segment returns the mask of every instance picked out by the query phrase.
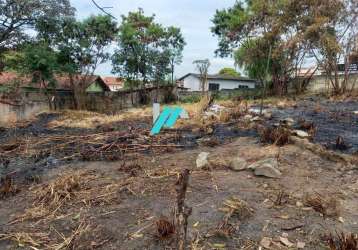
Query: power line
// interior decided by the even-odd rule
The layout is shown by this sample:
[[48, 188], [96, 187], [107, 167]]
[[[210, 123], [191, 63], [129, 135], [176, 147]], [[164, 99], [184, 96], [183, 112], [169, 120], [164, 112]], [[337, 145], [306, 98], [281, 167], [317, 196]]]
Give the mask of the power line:
[[114, 7], [103, 7], [99, 6], [95, 0], [92, 0], [93, 4], [104, 13], [107, 15], [108, 15], [114, 19], [116, 19], [113, 15], [106, 11], [105, 9], [112, 8]]

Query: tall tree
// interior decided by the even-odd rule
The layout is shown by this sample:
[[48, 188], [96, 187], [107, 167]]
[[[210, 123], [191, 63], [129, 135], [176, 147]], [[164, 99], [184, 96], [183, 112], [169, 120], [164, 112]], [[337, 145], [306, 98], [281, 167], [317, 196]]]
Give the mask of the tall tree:
[[24, 30], [33, 28], [39, 20], [44, 20], [50, 17], [73, 16], [75, 10], [71, 6], [69, 0], [0, 0], [0, 66], [4, 66], [1, 60], [5, 51], [11, 48], [13, 48], [21, 42], [28, 36]]
[[59, 53], [58, 59], [59, 59], [60, 70], [68, 75], [70, 79], [72, 87], [74, 91], [77, 108], [82, 109], [85, 103], [85, 91], [87, 87], [93, 80], [94, 72], [100, 64], [105, 62], [111, 57], [107, 50], [114, 39], [118, 31], [117, 24], [110, 16], [104, 15], [92, 16], [82, 21], [78, 21], [73, 18], [64, 18], [60, 21], [51, 24], [47, 23], [38, 26], [39, 35], [39, 39], [43, 40], [50, 43], [53, 49]]
[[163, 80], [167, 74], [174, 71], [174, 65], [181, 63], [181, 56], [185, 43], [179, 28], [171, 27], [165, 27], [155, 22], [155, 16], [145, 16], [143, 10], [141, 9], [134, 12], [129, 12], [127, 16], [122, 16], [122, 21], [120, 27], [120, 31], [117, 40], [118, 45], [112, 58], [113, 69], [113, 73], [118, 74], [137, 86], [141, 85], [142, 87], [151, 82], [158, 84]]
[[7, 68], [5, 69], [14, 70], [20, 75], [31, 76], [32, 78], [32, 83], [36, 85], [47, 97], [50, 109], [52, 107], [51, 102], [51, 96], [56, 85], [55, 74], [58, 68], [57, 59], [57, 53], [50, 48], [47, 43], [32, 43], [24, 46], [18, 51], [9, 52], [6, 62]]
[[178, 65], [182, 63], [182, 54], [186, 43], [183, 36], [182, 35], [180, 29], [172, 26], [168, 27], [166, 31], [165, 46], [166, 53], [170, 54], [169, 55], [171, 74], [171, 81], [173, 85], [174, 83], [174, 77], [175, 65]]
[[[287, 92], [287, 85], [294, 77], [304, 63], [308, 56], [313, 55], [317, 60], [319, 65], [324, 68], [335, 92], [342, 92], [346, 87], [347, 80], [340, 81], [337, 68], [341, 61], [349, 66], [349, 56], [353, 49], [353, 41], [357, 34], [357, 22], [358, 2], [354, 0], [281, 0], [274, 1], [247, 0], [238, 2], [231, 8], [217, 11], [213, 20], [214, 26], [211, 31], [219, 37], [219, 48], [216, 53], [221, 56], [227, 56], [235, 53], [236, 63], [243, 65], [250, 73], [259, 74], [265, 64], [268, 48], [272, 49], [269, 72], [271, 76], [271, 80], [276, 94], [283, 94]], [[345, 75], [349, 75], [346, 70]]]
[[245, 66], [246, 69], [252, 73], [262, 67], [260, 63], [267, 61], [268, 48], [272, 49], [271, 57], [270, 72], [274, 90], [276, 94], [281, 95], [287, 93], [287, 85], [291, 78], [292, 74], [297, 68], [296, 60], [303, 57], [305, 54], [301, 33], [303, 20], [298, 21], [296, 17], [303, 8], [294, 8], [293, 1], [281, 0], [275, 1], [248, 0], [237, 2], [233, 7], [223, 10], [217, 11], [213, 20], [214, 26], [211, 31], [219, 38], [219, 48], [216, 53], [220, 56], [229, 56], [239, 48], [244, 47], [235, 57], [237, 63]]
[[[317, 61], [318, 65], [323, 68], [331, 86], [334, 94], [341, 94], [354, 88], [354, 83], [349, 85], [350, 72], [350, 68], [355, 50], [355, 42], [358, 36], [358, 1], [354, 0], [342, 0], [320, 1], [316, 0], [310, 2], [310, 6], [306, 11], [307, 16], [306, 21], [308, 28], [303, 34], [307, 41], [312, 44], [311, 53]], [[340, 65], [344, 65], [342, 70], [344, 71], [342, 78], [339, 73]]]
[[201, 85], [200, 87], [202, 91], [202, 95], [204, 95], [207, 90], [207, 86], [208, 70], [210, 66], [210, 63], [209, 59], [205, 59], [203, 60], [195, 60], [193, 63], [198, 71], [200, 75], [200, 79]]

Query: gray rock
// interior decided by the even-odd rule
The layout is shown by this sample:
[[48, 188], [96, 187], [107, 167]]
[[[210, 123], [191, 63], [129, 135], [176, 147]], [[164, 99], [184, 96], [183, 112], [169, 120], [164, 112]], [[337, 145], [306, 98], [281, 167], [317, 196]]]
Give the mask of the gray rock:
[[263, 120], [258, 116], [256, 116], [251, 119], [250, 120], [251, 122], [255, 122]]
[[232, 160], [230, 163], [230, 168], [235, 171], [241, 171], [247, 169], [248, 164], [246, 160], [238, 156], [233, 159]]
[[263, 164], [255, 169], [254, 174], [257, 176], [263, 176], [271, 178], [280, 178], [282, 174], [281, 173], [279, 170], [273, 167], [269, 164]]
[[208, 165], [209, 164], [208, 159], [209, 153], [207, 152], [201, 152], [198, 156], [196, 160], [196, 164], [197, 168], [202, 168]]
[[282, 174], [281, 173], [278, 169], [278, 163], [276, 159], [272, 158], [267, 158], [269, 159], [262, 160], [252, 164], [247, 168], [254, 170], [254, 174], [258, 176], [263, 176], [271, 178], [280, 178]]
[[295, 121], [291, 118], [287, 117], [289, 118], [286, 118], [280, 121], [281, 124], [288, 126], [292, 126], [293, 125]]
[[254, 117], [252, 115], [248, 114], [244, 116], [244, 119], [246, 120], [250, 120]]
[[268, 119], [272, 119], [272, 113], [268, 112], [264, 112], [266, 113], [263, 113], [264, 118]]
[[307, 138], [311, 136], [306, 132], [301, 130], [295, 130], [293, 131], [295, 135], [296, 134], [298, 137], [303, 138]]

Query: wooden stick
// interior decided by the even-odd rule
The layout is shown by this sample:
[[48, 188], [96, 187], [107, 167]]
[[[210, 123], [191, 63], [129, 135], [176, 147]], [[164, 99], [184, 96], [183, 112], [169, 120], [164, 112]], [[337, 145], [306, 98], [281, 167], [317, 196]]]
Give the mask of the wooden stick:
[[187, 233], [188, 217], [190, 216], [192, 212], [192, 208], [189, 207], [185, 205], [186, 192], [187, 190], [189, 180], [190, 172], [188, 169], [184, 169], [180, 175], [178, 180], [175, 185], [175, 189], [177, 194], [177, 210], [175, 214], [176, 224], [177, 249], [180, 250], [184, 250], [186, 249], [187, 241], [186, 243]]

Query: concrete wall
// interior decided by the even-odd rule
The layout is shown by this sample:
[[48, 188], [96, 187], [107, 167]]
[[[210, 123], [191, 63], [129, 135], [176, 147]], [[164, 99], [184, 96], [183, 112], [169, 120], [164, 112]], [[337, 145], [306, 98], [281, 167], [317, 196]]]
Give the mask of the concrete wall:
[[[51, 109], [56, 110], [71, 109], [75, 108], [73, 94], [71, 91], [57, 91], [50, 96], [50, 100], [43, 92], [26, 89], [27, 91], [24, 90], [20, 95], [18, 95], [15, 102], [14, 97], [10, 98], [6, 96], [0, 96], [0, 100], [4, 100], [0, 104], [0, 126], [7, 123], [27, 119], [40, 112], [47, 111]], [[163, 86], [165, 87], [160, 87], [158, 92], [156, 88], [148, 88], [145, 90], [123, 91], [115, 92], [87, 93], [86, 104], [86, 109], [92, 111], [104, 113], [117, 113], [124, 109], [151, 103], [158, 101], [162, 103], [177, 100], [177, 88], [170, 86]], [[17, 105], [5, 104], [8, 103], [17, 103]]]
[[[332, 90], [332, 86], [329, 80], [326, 76], [322, 75], [318, 75], [313, 77], [308, 86], [308, 91], [311, 92], [317, 93], [330, 91]], [[352, 88], [355, 83], [354, 89], [358, 89], [358, 73], [355, 74], [351, 74], [348, 81], [349, 82], [348, 87], [350, 89]], [[342, 75], [339, 77], [340, 79], [341, 82], [344, 78], [344, 76]]]
[[43, 102], [32, 102], [30, 103], [25, 104], [27, 105], [16, 106], [3, 103], [0, 103], [0, 126], [3, 126], [13, 122], [15, 122], [28, 119], [37, 114], [41, 112], [46, 111], [49, 109], [48, 104]]
[[87, 101], [86, 108], [91, 111], [94, 111], [104, 113], [115, 113], [123, 109], [139, 106], [145, 104], [150, 104], [156, 101], [163, 103], [170, 101], [173, 101], [177, 99], [177, 89], [171, 86], [164, 86], [158, 90], [155, 88], [147, 88], [146, 90], [122, 91], [115, 92], [93, 93], [87, 93]]
[[[235, 89], [239, 88], [240, 84], [242, 86], [246, 86], [251, 89], [255, 88], [255, 82], [249, 81], [240, 80], [235, 80], [215, 79], [208, 79], [208, 86], [205, 87], [209, 88], [208, 87], [210, 83], [219, 84], [219, 90], [228, 89]], [[201, 91], [201, 87], [200, 78], [197, 77], [193, 75], [189, 75], [183, 80], [184, 84], [183, 87], [188, 89], [188, 91]]]

